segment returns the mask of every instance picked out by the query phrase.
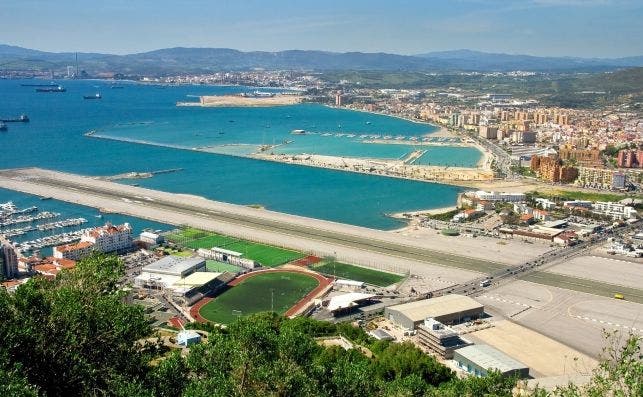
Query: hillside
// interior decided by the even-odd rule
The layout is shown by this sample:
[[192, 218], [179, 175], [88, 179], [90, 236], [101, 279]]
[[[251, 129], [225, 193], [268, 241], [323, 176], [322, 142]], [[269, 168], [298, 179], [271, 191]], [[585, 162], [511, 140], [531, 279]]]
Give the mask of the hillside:
[[[113, 72], [129, 74], [166, 75], [184, 73], [198, 73], [228, 70], [246, 70], [258, 68], [277, 70], [302, 70], [331, 71], [342, 70], [414, 72], [427, 71], [436, 72], [459, 71], [510, 71], [514, 70], [556, 72], [567, 72], [584, 71], [589, 72], [604, 71], [629, 66], [643, 66], [643, 57], [635, 57], [612, 59], [594, 59], [555, 57], [539, 57], [524, 55], [495, 54], [464, 50], [431, 53], [415, 56], [380, 53], [349, 52], [343, 53], [322, 51], [292, 50], [274, 52], [256, 51], [246, 52], [225, 48], [193, 48], [178, 47], [133, 54], [121, 55], [90, 53], [77, 53], [80, 68], [90, 73]], [[0, 44], [0, 69], [40, 70], [63, 69], [70, 65], [75, 65], [76, 54], [72, 52], [53, 53]]]

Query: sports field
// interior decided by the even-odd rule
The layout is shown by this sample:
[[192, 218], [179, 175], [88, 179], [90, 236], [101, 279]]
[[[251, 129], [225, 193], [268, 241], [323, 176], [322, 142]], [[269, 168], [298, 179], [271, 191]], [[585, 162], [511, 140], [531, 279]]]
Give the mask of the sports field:
[[251, 259], [267, 267], [272, 267], [280, 265], [305, 256], [301, 253], [294, 251], [239, 239], [214, 233], [191, 228], [185, 228], [178, 232], [166, 236], [167, 240], [179, 245], [194, 249], [203, 248], [209, 249], [213, 247], [218, 247], [238, 252], [243, 253], [245, 258]]
[[243, 269], [241, 267], [213, 260], [206, 260], [206, 267], [208, 271], [213, 272], [227, 272], [236, 273]]
[[201, 308], [200, 315], [207, 320], [218, 323], [227, 324], [233, 321], [238, 317], [265, 311], [270, 311], [272, 307], [276, 313], [283, 314], [316, 287], [320, 284], [314, 277], [303, 274], [291, 272], [270, 272], [256, 274], [244, 280], [239, 284], [230, 288]]
[[384, 287], [401, 281], [404, 277], [400, 275], [365, 268], [338, 262], [326, 262], [312, 267], [312, 269], [320, 273], [346, 279], [365, 282], [366, 283]]

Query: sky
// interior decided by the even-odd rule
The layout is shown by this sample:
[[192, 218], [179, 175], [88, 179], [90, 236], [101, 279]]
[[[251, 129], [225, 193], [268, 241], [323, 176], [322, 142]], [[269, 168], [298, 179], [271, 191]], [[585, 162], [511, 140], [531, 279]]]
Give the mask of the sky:
[[224, 47], [247, 51], [252, 50], [274, 51], [289, 49], [376, 52], [411, 54], [460, 49], [546, 56], [614, 57], [643, 55], [643, 0], [292, 0], [48, 0], [0, 0], [0, 43], [53, 52], [70, 51], [126, 54], [171, 47]]

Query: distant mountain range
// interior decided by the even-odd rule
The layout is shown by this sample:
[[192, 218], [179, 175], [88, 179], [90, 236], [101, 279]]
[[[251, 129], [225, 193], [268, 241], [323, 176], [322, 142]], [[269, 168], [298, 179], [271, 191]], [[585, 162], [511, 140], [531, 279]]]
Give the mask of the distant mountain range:
[[[91, 53], [78, 53], [79, 68], [90, 73], [111, 72], [130, 74], [163, 75], [181, 73], [202, 73], [227, 70], [246, 70], [259, 68], [275, 70], [312, 70], [316, 71], [345, 70], [416, 71], [438, 72], [453, 71], [498, 71], [503, 72], [516, 70], [546, 72], [604, 71], [627, 67], [643, 66], [643, 56], [611, 59], [596, 58], [542, 57], [523, 55], [497, 54], [466, 50], [435, 52], [411, 56], [382, 53], [347, 52], [343, 53], [319, 51], [293, 50], [274, 52], [255, 51], [247, 52], [223, 48], [188, 48], [178, 47], [126, 55]], [[0, 69], [62, 69], [70, 65], [75, 66], [75, 52], [53, 53], [0, 44]]]

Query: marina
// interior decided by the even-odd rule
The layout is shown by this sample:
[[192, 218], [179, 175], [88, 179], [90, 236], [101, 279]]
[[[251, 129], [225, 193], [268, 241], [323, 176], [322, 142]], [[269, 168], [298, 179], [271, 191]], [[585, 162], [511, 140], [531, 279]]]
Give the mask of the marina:
[[18, 209], [13, 202], [9, 201], [0, 205], [0, 218], [5, 218], [14, 215], [21, 215], [38, 211], [37, 207], [33, 206], [23, 209]]
[[23, 215], [13, 218], [4, 220], [0, 222], [0, 228], [3, 228], [9, 226], [26, 223], [31, 223], [47, 219], [52, 219], [57, 217], [61, 214], [52, 212], [45, 211], [33, 216]]
[[79, 241], [85, 231], [91, 230], [91, 228], [80, 230], [44, 237], [15, 244], [16, 248], [23, 254], [31, 252], [35, 250], [71, 243]]
[[8, 238], [14, 237], [23, 236], [30, 232], [39, 231], [48, 231], [63, 228], [82, 225], [88, 221], [84, 218], [70, 218], [57, 222], [53, 222], [35, 226], [28, 226], [24, 227], [5, 230], [0, 233], [1, 234]]

